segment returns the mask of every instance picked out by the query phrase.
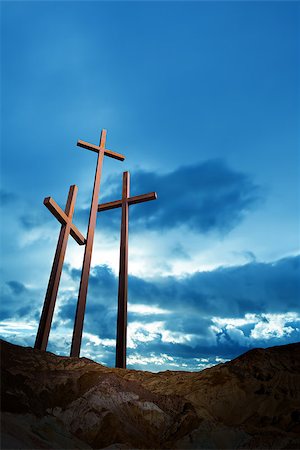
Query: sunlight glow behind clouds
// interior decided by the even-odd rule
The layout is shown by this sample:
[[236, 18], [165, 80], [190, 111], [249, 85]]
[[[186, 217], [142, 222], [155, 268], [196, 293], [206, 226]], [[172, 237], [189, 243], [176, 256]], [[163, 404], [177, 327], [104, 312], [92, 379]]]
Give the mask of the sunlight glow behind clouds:
[[4, 335], [17, 334], [15, 335], [22, 334], [27, 331], [31, 332], [36, 329], [36, 323], [25, 321], [7, 320], [5, 321], [1, 321], [0, 324], [0, 331], [1, 335], [6, 336]]
[[245, 325], [251, 323], [257, 323], [259, 319], [257, 315], [255, 314], [246, 314], [244, 318], [227, 318], [213, 317], [212, 320], [213, 323], [221, 327], [225, 327], [230, 326], [237, 327]]
[[161, 307], [156, 306], [140, 304], [133, 304], [129, 303], [128, 306], [128, 311], [139, 314], [146, 315], [168, 314], [172, 313], [172, 311], [160, 308]]

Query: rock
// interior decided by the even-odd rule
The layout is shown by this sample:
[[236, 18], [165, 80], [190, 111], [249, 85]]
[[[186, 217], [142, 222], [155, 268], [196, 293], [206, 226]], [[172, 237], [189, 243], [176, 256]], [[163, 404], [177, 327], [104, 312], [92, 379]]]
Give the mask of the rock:
[[29, 348], [16, 346], [1, 340], [2, 358], [2, 449], [88, 449], [92, 448], [119, 449], [169, 448], [186, 449], [253, 449], [260, 448], [293, 449], [300, 448], [300, 344], [252, 350], [229, 362], [198, 372], [176, 372], [169, 371], [157, 373], [107, 368], [88, 359], [63, 357]]

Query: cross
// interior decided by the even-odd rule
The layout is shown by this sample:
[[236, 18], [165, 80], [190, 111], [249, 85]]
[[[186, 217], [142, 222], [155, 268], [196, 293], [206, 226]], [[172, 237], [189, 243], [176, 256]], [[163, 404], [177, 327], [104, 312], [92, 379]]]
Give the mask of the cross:
[[67, 202], [64, 212], [51, 197], [44, 198], [44, 203], [45, 205], [61, 224], [61, 228], [55, 254], [47, 289], [34, 348], [46, 351], [54, 311], [61, 274], [68, 240], [69, 234], [74, 238], [79, 245], [85, 245], [85, 239], [76, 227], [72, 222], [77, 193], [78, 189], [76, 185], [70, 186]]
[[128, 230], [129, 208], [130, 205], [157, 199], [157, 195], [156, 192], [130, 197], [130, 176], [129, 172], [123, 172], [122, 198], [123, 199], [98, 205], [98, 212], [100, 212], [121, 207], [122, 207], [120, 249], [119, 274], [118, 299], [117, 331], [116, 354], [116, 367], [121, 368], [126, 368], [126, 351], [127, 329], [127, 302], [128, 280]]
[[98, 154], [94, 181], [94, 185], [91, 204], [86, 243], [83, 262], [78, 299], [73, 334], [71, 348], [71, 356], [79, 357], [82, 337], [84, 317], [88, 287], [88, 283], [91, 261], [94, 236], [99, 198], [100, 184], [102, 169], [104, 155], [119, 160], [123, 161], [125, 156], [107, 149], [105, 148], [106, 140], [106, 130], [103, 129], [101, 133], [99, 146], [79, 140], [77, 143], [78, 146], [92, 151]]

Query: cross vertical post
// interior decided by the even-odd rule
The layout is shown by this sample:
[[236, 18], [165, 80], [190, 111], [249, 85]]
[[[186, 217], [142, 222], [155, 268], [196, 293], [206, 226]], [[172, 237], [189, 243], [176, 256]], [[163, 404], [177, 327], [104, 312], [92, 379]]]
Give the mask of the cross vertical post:
[[128, 200], [130, 193], [130, 176], [129, 172], [123, 172], [122, 199], [122, 208], [120, 242], [120, 251], [119, 274], [118, 299], [117, 331], [116, 354], [116, 367], [126, 367], [126, 352], [127, 330], [127, 303], [128, 281], [128, 217], [129, 209]]
[[122, 208], [121, 227], [120, 250], [119, 275], [118, 298], [117, 329], [116, 356], [116, 367], [121, 368], [126, 368], [126, 352], [127, 330], [127, 307], [128, 285], [128, 234], [129, 206], [135, 204], [157, 199], [157, 195], [156, 192], [130, 197], [130, 176], [129, 172], [123, 172], [122, 199], [98, 205], [98, 212], [100, 212], [120, 207]]
[[97, 162], [94, 181], [94, 185], [91, 204], [87, 235], [80, 284], [76, 311], [74, 328], [73, 333], [70, 356], [79, 357], [82, 337], [85, 310], [91, 261], [97, 213], [100, 188], [100, 184], [102, 169], [104, 155], [106, 155], [119, 160], [123, 160], [126, 158], [122, 155], [111, 151], [105, 148], [106, 140], [106, 130], [103, 129], [101, 133], [100, 142], [99, 146], [87, 143], [83, 141], [78, 141], [76, 145], [98, 153]]
[[71, 234], [80, 245], [84, 245], [85, 239], [72, 223], [72, 219], [74, 211], [77, 193], [78, 189], [76, 185], [72, 185], [69, 190], [68, 197], [64, 213], [51, 197], [44, 198], [44, 204], [62, 224], [57, 245], [49, 280], [44, 303], [34, 347], [34, 348], [45, 351], [47, 347], [50, 331], [57, 295], [67, 244], [69, 234]]

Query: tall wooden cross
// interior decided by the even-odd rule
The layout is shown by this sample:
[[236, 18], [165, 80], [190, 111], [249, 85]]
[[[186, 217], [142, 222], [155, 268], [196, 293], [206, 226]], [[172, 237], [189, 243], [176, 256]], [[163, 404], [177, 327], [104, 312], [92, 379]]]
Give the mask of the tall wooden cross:
[[46, 351], [54, 311], [61, 274], [68, 240], [69, 234], [74, 238], [79, 245], [85, 245], [85, 239], [76, 227], [72, 222], [76, 198], [78, 189], [76, 185], [70, 186], [67, 202], [64, 212], [51, 197], [44, 198], [44, 204], [57, 219], [62, 224], [57, 245], [46, 294], [38, 330], [34, 348]]
[[88, 287], [88, 283], [91, 261], [94, 236], [99, 198], [100, 184], [102, 169], [104, 155], [123, 161], [126, 157], [105, 148], [106, 138], [106, 130], [103, 129], [101, 133], [100, 142], [99, 146], [94, 145], [80, 140], [77, 143], [78, 146], [96, 152], [98, 155], [94, 183], [90, 212], [87, 234], [86, 243], [81, 276], [77, 306], [71, 348], [71, 356], [79, 357], [82, 337], [84, 317]]
[[156, 192], [130, 197], [130, 176], [129, 172], [123, 172], [122, 198], [123, 199], [98, 205], [98, 212], [100, 212], [121, 207], [122, 207], [120, 249], [119, 274], [118, 299], [117, 331], [116, 354], [116, 367], [121, 368], [126, 368], [126, 352], [127, 330], [127, 303], [128, 281], [128, 231], [129, 205], [131, 205], [157, 199], [157, 195]]

